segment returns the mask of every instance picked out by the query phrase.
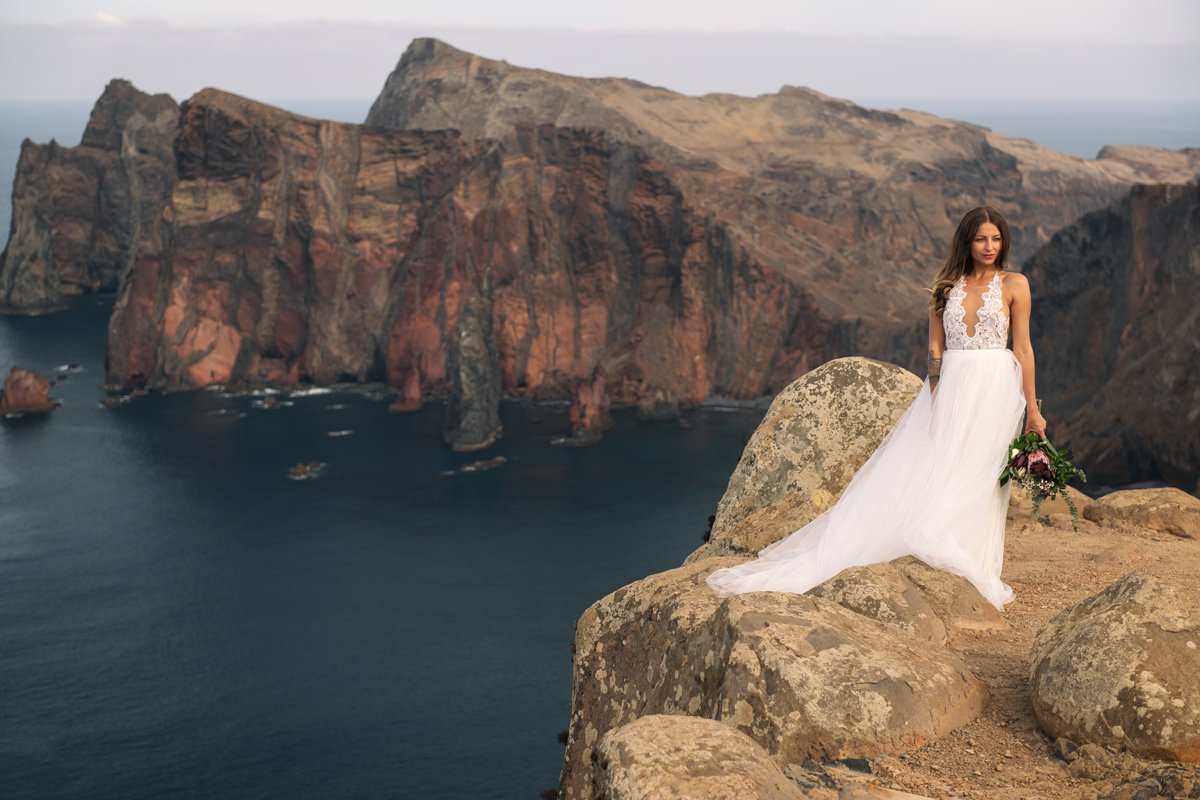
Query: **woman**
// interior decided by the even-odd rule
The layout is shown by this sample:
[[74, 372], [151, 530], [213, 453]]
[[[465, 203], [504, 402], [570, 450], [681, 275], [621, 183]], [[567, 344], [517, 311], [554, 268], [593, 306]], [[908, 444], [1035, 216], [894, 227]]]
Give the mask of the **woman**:
[[[928, 565], [964, 576], [999, 610], [1014, 594], [1000, 578], [1003, 556], [1004, 529], [1011, 485], [999, 486], [998, 477], [1007, 459], [1007, 445], [1019, 431], [1023, 412], [1026, 429], [1045, 434], [1046, 423], [1035, 402], [1034, 357], [1029, 337], [1030, 291], [1025, 276], [1004, 271], [1010, 241], [1008, 224], [997, 210], [985, 205], [967, 212], [955, 231], [949, 255], [933, 286], [929, 318], [928, 377], [915, 400], [850, 482], [836, 504], [807, 525], [762, 550], [757, 559], [712, 573], [706, 580], [721, 596], [754, 591], [804, 592], [851, 566], [883, 562], [913, 554]], [[1011, 322], [1013, 349], [1006, 349]]]

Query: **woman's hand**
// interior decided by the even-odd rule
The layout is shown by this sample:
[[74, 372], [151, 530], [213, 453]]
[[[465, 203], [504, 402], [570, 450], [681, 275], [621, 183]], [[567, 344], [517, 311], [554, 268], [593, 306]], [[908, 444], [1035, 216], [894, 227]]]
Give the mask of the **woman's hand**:
[[1045, 437], [1046, 425], [1046, 421], [1040, 412], [1036, 407], [1027, 408], [1025, 432], [1035, 431], [1040, 435]]

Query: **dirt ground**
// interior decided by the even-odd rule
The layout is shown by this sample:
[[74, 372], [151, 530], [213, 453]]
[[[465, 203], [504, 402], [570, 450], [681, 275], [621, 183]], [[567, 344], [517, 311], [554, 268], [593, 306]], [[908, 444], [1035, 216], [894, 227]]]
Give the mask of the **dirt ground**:
[[875, 785], [934, 798], [986, 798], [990, 800], [1103, 800], [1111, 795], [1135, 797], [1125, 785], [1146, 778], [1182, 774], [1183, 790], [1177, 777], [1174, 791], [1149, 796], [1171, 797], [1192, 795], [1191, 781], [1200, 789], [1200, 768], [1134, 758], [1127, 753], [1102, 753], [1100, 759], [1072, 765], [1055, 755], [1055, 743], [1039, 730], [1029, 699], [1029, 655], [1035, 636], [1058, 611], [1094, 594], [1131, 571], [1143, 572], [1181, 586], [1193, 586], [1200, 571], [1200, 542], [1132, 526], [1104, 527], [1082, 519], [1077, 533], [1059, 503], [1043, 507], [1044, 521], [1034, 521], [1030, 510], [1014, 503], [1008, 524], [1004, 578], [1016, 591], [1016, 599], [1004, 609], [1009, 628], [1004, 632], [959, 634], [951, 643], [990, 692], [982, 717], [910, 755], [877, 759], [872, 765]]

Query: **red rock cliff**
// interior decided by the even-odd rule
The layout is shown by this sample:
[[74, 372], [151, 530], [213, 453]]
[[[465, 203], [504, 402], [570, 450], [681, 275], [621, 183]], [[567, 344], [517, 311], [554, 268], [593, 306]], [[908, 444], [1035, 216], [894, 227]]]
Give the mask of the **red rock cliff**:
[[[179, 178], [163, 213], [168, 234], [159, 249], [141, 251], [113, 312], [107, 353], [110, 383], [153, 388], [194, 388], [212, 383], [386, 380], [413, 403], [424, 393], [446, 396], [456, 383], [448, 365], [494, 350], [502, 393], [566, 398], [576, 383], [602, 365], [614, 406], [633, 406], [644, 396], [661, 393], [689, 406], [714, 393], [749, 398], [770, 391], [793, 374], [842, 353], [841, 343], [854, 334], [820, 312], [803, 290], [741, 248], [711, 215], [694, 210], [686, 194], [644, 152], [591, 131], [520, 125], [501, 141], [466, 142], [455, 132], [404, 132], [312, 120], [210, 89], [184, 103], [176, 146]], [[465, 347], [463, 313], [483, 301], [491, 343]], [[489, 296], [480, 289], [489, 269], [494, 283]]]

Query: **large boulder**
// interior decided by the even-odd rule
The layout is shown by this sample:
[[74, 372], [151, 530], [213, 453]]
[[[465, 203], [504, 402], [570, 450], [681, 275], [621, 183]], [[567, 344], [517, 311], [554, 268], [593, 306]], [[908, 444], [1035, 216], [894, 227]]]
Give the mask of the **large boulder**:
[[785, 769], [811, 758], [870, 757], [913, 750], [979, 715], [985, 690], [956, 655], [936, 644], [868, 619], [824, 598], [785, 593], [760, 592], [719, 599], [704, 580], [713, 570], [739, 562], [732, 558], [714, 558], [647, 577], [606, 596], [585, 611], [577, 623], [571, 720], [561, 785], [563, 799], [589, 797], [595, 765], [592, 756], [600, 737], [607, 731], [649, 714], [684, 714], [715, 719], [749, 735]]
[[1200, 539], [1200, 500], [1176, 488], [1157, 488], [1152, 489], [1116, 491], [1102, 497], [1081, 511], [1084, 517], [1099, 524], [1112, 525], [1127, 523], [1183, 538]]
[[1009, 626], [1003, 615], [965, 578], [930, 566], [914, 557], [908, 556], [891, 562], [922, 594], [951, 634], [964, 631], [977, 632], [993, 632], [1007, 630]]
[[809, 595], [823, 597], [851, 610], [908, 634], [940, 644], [945, 644], [948, 638], [946, 626], [926, 597], [894, 564], [884, 563], [850, 568], [808, 591]]
[[1034, 709], [1042, 729], [1052, 737], [1065, 737], [1074, 741], [1126, 747], [1134, 753], [1148, 757], [1200, 763], [1200, 601], [1194, 591], [1176, 587], [1135, 571], [1123, 577], [1105, 590], [1058, 613], [1036, 637], [1031, 657], [1031, 683]]
[[690, 556], [688, 562], [716, 555], [739, 555], [753, 553], [803, 526], [831, 506], [854, 475], [910, 405], [921, 388], [922, 380], [900, 367], [860, 357], [833, 359], [808, 373], [779, 392], [747, 445], [719, 504], [708, 543]]
[[593, 796], [613, 800], [661, 800], [666, 797], [693, 800], [803, 800], [807, 795], [788, 779], [764, 749], [744, 734], [713, 720], [681, 715], [648, 715], [606, 733], [597, 746], [599, 764], [595, 774]]
[[14, 366], [0, 391], [0, 416], [15, 416], [29, 414], [45, 413], [59, 407], [59, 403], [49, 398], [49, 392], [55, 383], [32, 371]]

